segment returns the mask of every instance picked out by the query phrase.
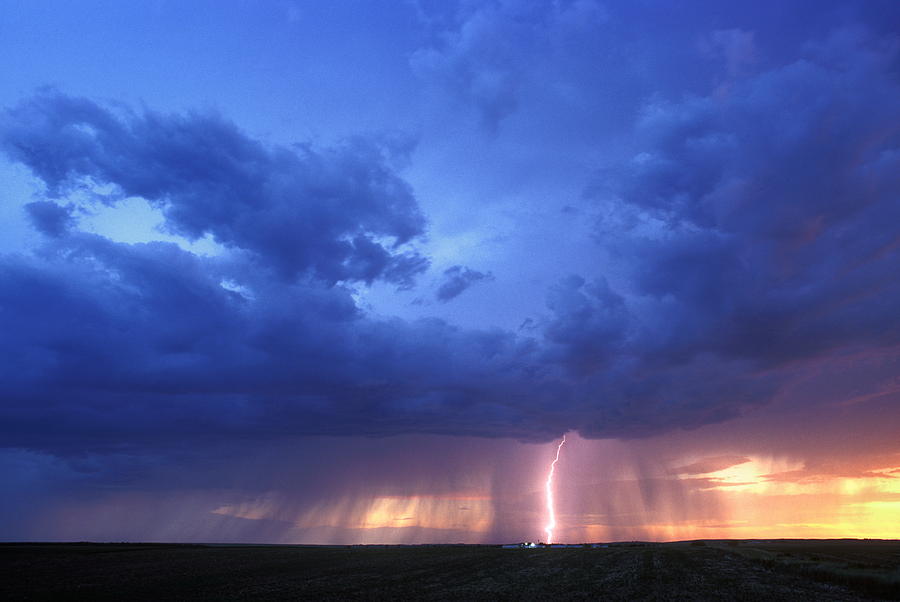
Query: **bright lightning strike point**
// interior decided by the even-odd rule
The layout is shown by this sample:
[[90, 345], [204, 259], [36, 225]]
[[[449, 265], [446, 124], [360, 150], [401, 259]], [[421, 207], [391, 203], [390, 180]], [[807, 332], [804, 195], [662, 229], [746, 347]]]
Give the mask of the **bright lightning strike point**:
[[548, 521], [545, 530], [547, 536], [546, 543], [551, 545], [553, 538], [553, 532], [556, 526], [556, 519], [554, 503], [552, 483], [556, 465], [559, 460], [560, 451], [566, 440], [565, 434], [556, 449], [556, 455], [550, 467], [545, 486], [546, 496], [546, 502], [548, 517]]

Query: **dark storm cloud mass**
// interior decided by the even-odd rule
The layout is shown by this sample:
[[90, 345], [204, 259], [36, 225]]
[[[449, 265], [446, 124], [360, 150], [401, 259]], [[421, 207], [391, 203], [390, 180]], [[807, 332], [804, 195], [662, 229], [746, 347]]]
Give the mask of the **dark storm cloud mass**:
[[[52, 92], [39, 94], [6, 111], [0, 135], [8, 157], [27, 166], [46, 186], [49, 199], [28, 205], [31, 221], [48, 238], [32, 255], [5, 255], [0, 262], [0, 305], [4, 439], [7, 445], [64, 454], [172, 446], [200, 440], [285, 438], [308, 434], [386, 435], [422, 432], [545, 439], [571, 428], [593, 437], [630, 437], [721, 421], [772, 399], [797, 365], [848, 347], [892, 347], [900, 343], [900, 246], [896, 226], [900, 217], [900, 108], [894, 47], [886, 40], [847, 28], [783, 61], [757, 59], [756, 37], [732, 27], [698, 35], [695, 50], [720, 60], [721, 74], [707, 94], [650, 95], [632, 133], [634, 154], [597, 172], [585, 201], [604, 217], [596, 227], [598, 273], [564, 276], [548, 292], [549, 315], [535, 321], [538, 338], [529, 340], [501, 330], [469, 331], [437, 319], [414, 321], [373, 318], [357, 307], [351, 287], [382, 280], [405, 288], [429, 263], [407, 245], [425, 232], [425, 222], [410, 188], [389, 166], [384, 150], [363, 138], [332, 148], [266, 146], [216, 115], [135, 113]], [[417, 71], [439, 76], [494, 127], [514, 110], [527, 111], [527, 87], [547, 84], [530, 79], [528, 53], [567, 58], [578, 49], [565, 44], [568, 32], [603, 20], [592, 3], [578, 1], [545, 11], [501, 2], [469, 14], [447, 39], [412, 57]], [[210, 235], [226, 250], [217, 257], [200, 257], [169, 243], [125, 244], [76, 230], [69, 198], [97, 186], [113, 186], [105, 202], [139, 196], [162, 210], [165, 229], [192, 239]], [[460, 267], [451, 269], [435, 295], [449, 301], [487, 275]], [[594, 98], [596, 90], [572, 90], [574, 78], [565, 81], [571, 96]], [[616, 275], [600, 273], [614, 259]]]
[[[393, 434], [412, 431], [499, 434], [530, 437], [562, 427], [540, 418], [540, 401], [555, 385], [546, 379], [536, 382], [526, 369], [534, 344], [501, 331], [465, 331], [436, 318], [412, 322], [368, 319], [358, 310], [349, 287], [334, 281], [381, 279], [406, 286], [428, 261], [374, 241], [376, 235], [403, 242], [422, 232], [422, 218], [407, 185], [386, 166], [381, 153], [364, 141], [326, 151], [267, 149], [219, 118], [197, 115], [163, 117], [151, 114], [120, 119], [98, 104], [54, 93], [41, 94], [6, 113], [2, 141], [10, 156], [26, 164], [45, 183], [51, 197], [62, 197], [77, 187], [114, 184], [123, 196], [141, 196], [162, 209], [167, 228], [196, 237], [210, 232], [227, 250], [215, 258], [198, 256], [169, 243], [126, 244], [67, 228], [71, 212], [47, 200], [27, 206], [33, 222], [49, 238], [33, 255], [6, 255], [0, 262], [0, 319], [3, 323], [4, 440], [7, 445], [66, 453], [124, 450], [230, 436], [258, 438], [319, 434]], [[466, 285], [487, 275], [460, 270]]]
[[815, 356], [843, 346], [858, 344], [890, 345], [898, 343], [900, 287], [896, 279], [900, 241], [895, 225], [900, 217], [900, 92], [895, 75], [895, 51], [854, 31], [842, 31], [823, 44], [809, 48], [807, 57], [733, 84], [719, 95], [648, 105], [636, 131], [642, 149], [629, 162], [601, 174], [606, 196], [623, 212], [634, 212], [642, 225], [654, 220], [658, 226], [652, 233], [618, 237], [602, 222], [598, 236], [617, 253], [627, 257], [634, 293], [647, 304], [646, 311], [665, 315], [667, 323], [647, 338], [648, 351], [678, 357], [704, 352], [774, 364]]
[[[595, 26], [605, 21], [606, 13], [601, 4], [588, 0], [549, 3], [517, 2], [492, 2], [480, 4], [462, 4], [450, 17], [438, 11], [423, 11], [427, 25], [433, 30], [433, 42], [417, 50], [411, 57], [411, 64], [415, 72], [426, 81], [433, 81], [456, 98], [474, 107], [486, 129], [496, 130], [501, 122], [518, 108], [523, 90], [538, 83], [541, 76], [536, 66], [537, 60], [567, 52], [574, 43], [597, 38]], [[440, 13], [440, 19], [427, 18]]]
[[[498, 392], [513, 394], [530, 380], [520, 369], [529, 349], [501, 332], [464, 332], [438, 320], [414, 323], [370, 321], [360, 316], [347, 289], [311, 283], [289, 284], [267, 278], [240, 258], [200, 258], [170, 243], [120, 244], [95, 235], [75, 234], [42, 247], [38, 258], [6, 257], [0, 265], [0, 299], [3, 325], [4, 441], [9, 445], [67, 453], [124, 450], [227, 437], [271, 438], [309, 434], [389, 434], [408, 431], [498, 431], [525, 436], [542, 427], [531, 418], [522, 424], [523, 414], [514, 399], [499, 398]], [[221, 286], [223, 277], [240, 284], [244, 294]]]
[[[288, 279], [307, 272], [327, 281], [382, 279], [409, 287], [415, 275], [427, 268], [427, 261], [413, 251], [399, 251], [399, 247], [424, 232], [424, 219], [407, 184], [387, 166], [382, 148], [363, 138], [347, 141], [341, 147], [318, 150], [307, 145], [291, 148], [269, 147], [243, 134], [232, 124], [213, 114], [165, 115], [148, 112], [119, 115], [91, 101], [47, 91], [9, 110], [4, 120], [3, 146], [11, 158], [25, 164], [46, 184], [50, 197], [60, 197], [80, 186], [113, 185], [119, 197], [141, 197], [163, 210], [167, 230], [194, 240], [209, 234], [223, 246], [247, 250]], [[41, 215], [39, 225], [49, 225], [48, 205], [40, 205], [30, 213]]]
[[436, 292], [437, 299], [444, 302], [448, 301], [458, 296], [475, 283], [493, 279], [493, 275], [489, 273], [485, 273], [465, 267], [457, 265], [445, 270], [443, 276], [443, 281]]
[[557, 359], [578, 373], [592, 373], [607, 368], [614, 356], [621, 351], [629, 321], [625, 299], [611, 290], [604, 279], [589, 283], [579, 276], [573, 275], [562, 280], [549, 291], [547, 304], [555, 317], [545, 326], [544, 334], [548, 342], [558, 344], [562, 357]]
[[36, 201], [26, 205], [25, 208], [34, 227], [43, 234], [53, 237], [59, 237], [75, 224], [75, 220], [70, 209], [65, 208], [54, 202], [48, 201]]
[[[595, 390], [608, 392], [597, 406], [597, 435], [611, 422], [628, 419], [617, 412], [636, 405], [647, 411], [644, 425], [714, 421], [738, 414], [740, 406], [767, 402], [796, 368], [842, 349], [892, 347], [900, 342], [900, 239], [896, 228], [900, 215], [900, 95], [896, 74], [896, 44], [850, 29], [836, 32], [825, 42], [809, 45], [800, 59], [734, 81], [706, 97], [690, 96], [679, 102], [655, 101], [646, 106], [635, 130], [637, 151], [629, 160], [602, 170], [586, 194], [602, 208], [596, 236], [627, 276], [621, 293], [575, 294], [582, 281], [570, 281], [557, 289], [556, 318], [547, 326], [547, 336], [569, 355], [567, 364], [590, 371], [606, 365], [606, 371], [588, 377]], [[617, 382], [608, 381], [619, 370]]]

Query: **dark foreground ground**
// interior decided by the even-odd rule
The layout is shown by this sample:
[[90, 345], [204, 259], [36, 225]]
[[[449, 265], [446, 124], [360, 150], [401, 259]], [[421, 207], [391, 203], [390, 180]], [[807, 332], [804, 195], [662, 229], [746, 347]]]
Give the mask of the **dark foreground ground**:
[[653, 544], [614, 544], [602, 549], [504, 549], [488, 546], [422, 546], [400, 547], [209, 546], [150, 544], [0, 544], [0, 600], [93, 599], [211, 599], [514, 599], [662, 599], [833, 600], [900, 599], [900, 541], [810, 540], [776, 540], [764, 542], [729, 541]]

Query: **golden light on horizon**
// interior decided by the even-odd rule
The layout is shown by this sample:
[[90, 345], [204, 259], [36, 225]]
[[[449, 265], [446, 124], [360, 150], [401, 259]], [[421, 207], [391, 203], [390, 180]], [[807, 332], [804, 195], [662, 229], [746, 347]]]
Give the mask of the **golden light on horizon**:
[[[435, 495], [383, 495], [363, 499], [350, 497], [329, 502], [295, 514], [287, 501], [271, 496], [265, 496], [242, 504], [224, 505], [214, 509], [211, 513], [253, 520], [286, 520], [300, 528], [315, 528], [346, 529], [362, 531], [380, 531], [376, 538], [385, 536], [384, 531], [416, 528], [433, 530], [469, 532], [475, 534], [487, 532], [494, 523], [494, 510], [492, 500], [489, 496], [473, 493]], [[366, 541], [368, 537], [363, 534], [362, 539]]]
[[841, 464], [811, 464], [808, 458], [727, 453], [716, 455], [676, 455], [663, 460], [645, 458], [631, 465], [628, 460], [628, 443], [602, 445], [576, 439], [576, 444], [584, 445], [584, 458], [609, 456], [615, 459], [602, 469], [609, 477], [592, 485], [577, 485], [561, 499], [570, 502], [575, 495], [582, 501], [569, 503], [560, 519], [560, 537], [568, 541], [590, 541], [789, 538], [900, 538], [900, 476], [895, 457], [886, 456], [881, 466], [870, 459], [842, 459]]
[[865, 471], [857, 476], [828, 475], [805, 469], [802, 464], [786, 460], [751, 458], [747, 462], [701, 475], [710, 480], [708, 490], [719, 493], [727, 522], [697, 521], [674, 524], [654, 524], [646, 526], [648, 533], [678, 538], [900, 538], [900, 479], [894, 476], [897, 467], [886, 467]]
[[351, 527], [365, 529], [392, 527], [419, 527], [431, 529], [459, 529], [479, 533], [489, 530], [493, 523], [493, 506], [489, 497], [481, 496], [464, 495], [447, 497], [423, 496], [393, 496], [377, 497], [371, 501], [365, 514]]

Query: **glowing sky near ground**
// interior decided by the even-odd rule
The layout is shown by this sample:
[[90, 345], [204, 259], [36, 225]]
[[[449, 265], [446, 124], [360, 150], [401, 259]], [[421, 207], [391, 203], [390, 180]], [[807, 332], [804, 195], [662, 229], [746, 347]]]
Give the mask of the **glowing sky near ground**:
[[0, 2], [0, 56], [8, 57], [0, 91], [0, 540], [241, 541], [332, 543], [506, 542], [544, 538], [548, 463], [564, 433], [567, 441], [552, 478], [557, 541], [747, 537], [900, 537], [900, 4], [891, 0], [752, 3], [571, 0], [349, 2]]

